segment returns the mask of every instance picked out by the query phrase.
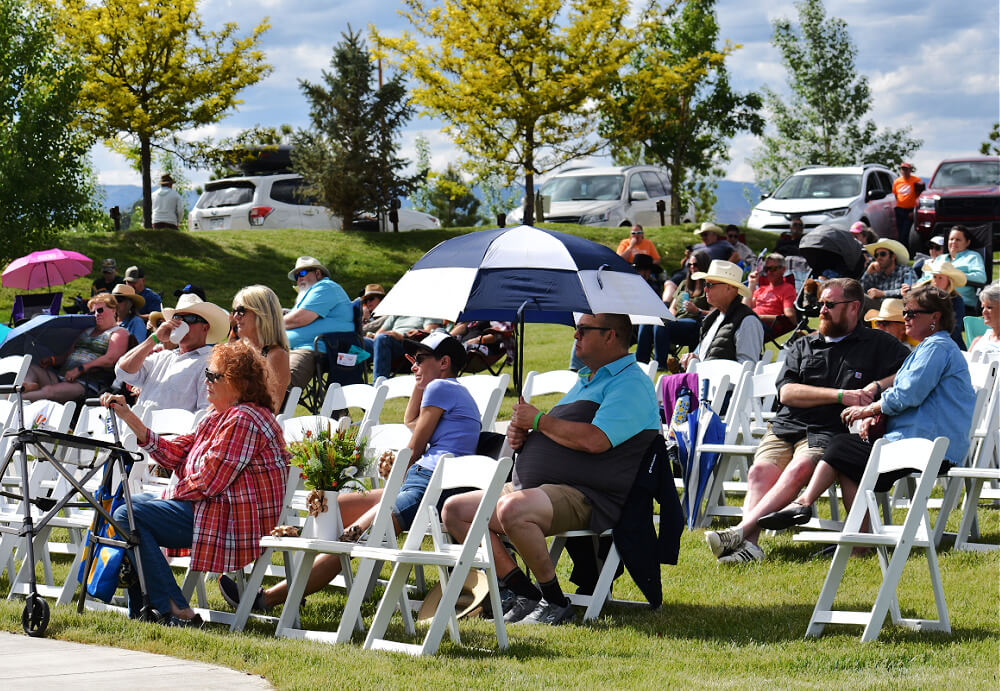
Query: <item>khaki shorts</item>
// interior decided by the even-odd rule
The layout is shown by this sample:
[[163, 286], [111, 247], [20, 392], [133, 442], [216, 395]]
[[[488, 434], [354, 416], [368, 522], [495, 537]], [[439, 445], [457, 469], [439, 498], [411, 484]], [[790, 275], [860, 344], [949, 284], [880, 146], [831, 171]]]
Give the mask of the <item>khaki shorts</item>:
[[[589, 529], [592, 508], [583, 493], [576, 489], [567, 485], [549, 484], [543, 484], [536, 488], [543, 491], [549, 499], [553, 509], [552, 521], [545, 535], [556, 535], [568, 531]], [[506, 483], [503, 488], [502, 496], [516, 492], [511, 483]]]
[[754, 463], [761, 462], [774, 464], [783, 471], [794, 458], [806, 457], [814, 463], [818, 463], [825, 449], [821, 447], [808, 447], [808, 438], [804, 437], [794, 444], [782, 439], [769, 430], [762, 439], [754, 455]]

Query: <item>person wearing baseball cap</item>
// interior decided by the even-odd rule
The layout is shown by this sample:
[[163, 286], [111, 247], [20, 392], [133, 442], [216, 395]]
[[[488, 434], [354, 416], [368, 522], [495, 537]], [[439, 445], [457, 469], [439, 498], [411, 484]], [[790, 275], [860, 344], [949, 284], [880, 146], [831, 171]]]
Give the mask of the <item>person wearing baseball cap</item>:
[[107, 258], [102, 261], [101, 270], [101, 276], [93, 281], [91, 296], [104, 292], [111, 293], [115, 286], [124, 282], [121, 276], [117, 275], [117, 264], [115, 258]]
[[734, 263], [722, 260], [713, 260], [707, 272], [694, 272], [691, 280], [704, 280], [707, 301], [714, 309], [701, 321], [699, 345], [693, 352], [686, 354], [681, 361], [685, 370], [692, 359], [706, 360], [722, 359], [756, 363], [761, 357], [764, 339], [764, 329], [760, 318], [741, 299], [751, 297], [750, 288], [742, 283], [742, 270]]
[[896, 199], [895, 216], [897, 231], [897, 237], [904, 247], [909, 246], [909, 239], [918, 197], [923, 188], [923, 181], [918, 177], [911, 174], [914, 168], [913, 163], [903, 162], [900, 166], [900, 176], [893, 182], [892, 191]]
[[144, 304], [138, 311], [140, 318], [147, 319], [150, 312], [158, 311], [162, 311], [162, 301], [160, 295], [146, 286], [144, 271], [138, 266], [134, 265], [127, 268], [125, 274], [124, 281], [133, 288], [136, 294], [142, 296], [144, 300]]
[[208, 394], [204, 371], [207, 366], [214, 344], [226, 341], [230, 326], [229, 313], [217, 305], [202, 300], [192, 292], [180, 296], [175, 309], [163, 309], [164, 321], [146, 339], [130, 350], [120, 359], [115, 369], [116, 376], [123, 382], [142, 389], [135, 407], [138, 414], [149, 408], [181, 408], [196, 413], [208, 407]]
[[[354, 333], [354, 308], [352, 302], [342, 287], [330, 279], [330, 271], [317, 259], [310, 256], [299, 256], [288, 276], [296, 285], [298, 296], [294, 305], [284, 316], [284, 324], [291, 349], [289, 358], [291, 374], [290, 386], [305, 389], [316, 369], [313, 345], [316, 337], [331, 333]], [[325, 353], [325, 345], [321, 339], [320, 351]]]

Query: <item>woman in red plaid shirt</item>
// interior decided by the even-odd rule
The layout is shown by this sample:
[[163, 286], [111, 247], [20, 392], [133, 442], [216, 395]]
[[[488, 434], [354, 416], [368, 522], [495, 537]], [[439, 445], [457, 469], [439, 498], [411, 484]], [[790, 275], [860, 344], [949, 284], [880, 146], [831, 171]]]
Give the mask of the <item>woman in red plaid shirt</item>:
[[[205, 372], [210, 410], [193, 434], [166, 440], [146, 428], [121, 397], [106, 394], [102, 399], [135, 433], [140, 444], [157, 463], [173, 471], [179, 481], [161, 500], [148, 493], [132, 498], [144, 576], [151, 603], [161, 616], [160, 622], [172, 626], [200, 626], [202, 622], [185, 600], [159, 547], [173, 549], [192, 548], [191, 570], [206, 572], [229, 572], [243, 567], [260, 556], [259, 538], [268, 534], [279, 518], [289, 458], [279, 424], [273, 415], [265, 365], [261, 356], [243, 342], [236, 341], [216, 346]], [[127, 521], [124, 505], [115, 513], [116, 520]]]

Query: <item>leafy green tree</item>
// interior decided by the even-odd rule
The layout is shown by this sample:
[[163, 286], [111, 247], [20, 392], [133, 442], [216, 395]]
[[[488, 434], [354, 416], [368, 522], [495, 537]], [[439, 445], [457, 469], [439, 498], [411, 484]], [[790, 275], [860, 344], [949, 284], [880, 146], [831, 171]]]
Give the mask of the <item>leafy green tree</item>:
[[416, 159], [415, 163], [419, 178], [410, 197], [415, 209], [429, 213], [431, 204], [430, 200], [431, 186], [430, 179], [431, 173], [431, 157], [430, 144], [427, 138], [419, 134], [415, 139]]
[[766, 106], [774, 129], [763, 137], [762, 144], [751, 159], [758, 185], [763, 189], [772, 189], [791, 172], [803, 165], [856, 165], [867, 162], [881, 163], [894, 168], [922, 145], [922, 141], [910, 137], [910, 128], [879, 130], [873, 121], [865, 118], [871, 108], [872, 99], [867, 78], [856, 73], [857, 50], [843, 19], [827, 17], [821, 0], [801, 0], [796, 3], [799, 20], [798, 27], [786, 18], [775, 19], [772, 43], [779, 49], [786, 69], [791, 96], [787, 102], [770, 88], [764, 89]]
[[79, 114], [78, 101], [83, 72], [79, 61], [70, 50], [56, 39], [53, 15], [46, 6], [34, 0], [0, 0], [0, 201], [0, 260], [7, 261], [50, 242], [57, 231], [86, 221], [91, 223], [100, 213], [95, 207], [96, 192], [88, 156], [92, 141], [74, 123]]
[[990, 133], [989, 133], [987, 141], [983, 142], [980, 147], [980, 154], [987, 155], [1000, 156], [1000, 122], [994, 124]]
[[403, 14], [423, 40], [408, 33], [398, 37], [375, 34], [377, 45], [417, 82], [412, 99], [429, 114], [447, 121], [446, 129], [482, 175], [495, 172], [504, 176], [508, 183], [523, 174], [525, 182], [525, 223], [533, 223], [534, 176], [551, 170], [568, 161], [591, 154], [604, 145], [595, 135], [598, 104], [628, 54], [631, 31], [624, 25], [631, 5], [627, 0], [491, 0], [432, 4], [419, 0], [404, 0], [407, 10]]
[[324, 200], [327, 207], [342, 220], [343, 229], [351, 229], [356, 211], [379, 211], [387, 209], [392, 198], [407, 195], [415, 181], [401, 174], [408, 162], [397, 155], [399, 130], [412, 116], [401, 75], [393, 75], [380, 87], [373, 86], [374, 69], [363, 39], [349, 28], [334, 49], [329, 71], [323, 71], [321, 85], [299, 81], [310, 103], [311, 129], [297, 132], [294, 137], [293, 164], [307, 182], [310, 193]]
[[479, 201], [464, 182], [458, 170], [453, 165], [449, 164], [444, 173], [434, 175], [429, 194], [429, 207], [426, 211], [440, 219], [442, 227], [464, 227], [477, 225], [480, 221], [479, 214]]
[[715, 0], [690, 0], [682, 3], [671, 3], [664, 10], [654, 3], [641, 27], [627, 66], [611, 90], [612, 96], [604, 105], [601, 132], [610, 142], [615, 160], [622, 163], [652, 163], [668, 168], [672, 184], [670, 222], [678, 225], [688, 205], [697, 202], [702, 206], [714, 196], [714, 183], [705, 179], [704, 173], [721, 168], [729, 161], [728, 144], [730, 138], [741, 131], [762, 133], [764, 122], [760, 115], [761, 97], [753, 92], [743, 94], [731, 89], [725, 60], [738, 47], [728, 43], [717, 49], [718, 25], [714, 8]]
[[142, 178], [144, 227], [151, 227], [151, 150], [167, 148], [170, 135], [186, 129], [217, 122], [241, 102], [237, 94], [271, 72], [258, 45], [262, 34], [270, 27], [264, 20], [245, 37], [237, 37], [238, 24], [229, 22], [219, 31], [206, 31], [197, 10], [197, 0], [49, 0], [62, 6], [66, 40], [84, 57], [86, 76], [80, 98], [85, 112], [83, 123], [113, 149], [137, 159]]

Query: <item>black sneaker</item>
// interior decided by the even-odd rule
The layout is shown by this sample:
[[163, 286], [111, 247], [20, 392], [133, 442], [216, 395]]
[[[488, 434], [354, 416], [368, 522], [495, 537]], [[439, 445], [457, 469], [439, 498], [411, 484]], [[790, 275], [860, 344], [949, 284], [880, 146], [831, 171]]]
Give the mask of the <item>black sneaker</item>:
[[158, 621], [159, 624], [167, 627], [187, 627], [200, 629], [204, 627], [204, 622], [200, 616], [196, 613], [192, 619], [183, 619], [169, 614], [162, 617]]
[[504, 618], [505, 623], [516, 623], [521, 621], [535, 610], [540, 601], [522, 596], [515, 596], [515, 599], [509, 610], [505, 611]]
[[566, 623], [572, 622], [576, 619], [576, 614], [572, 605], [568, 600], [566, 606], [561, 606], [549, 603], [543, 598], [537, 605], [535, 609], [522, 620], [523, 624], [537, 624], [560, 625]]
[[[238, 609], [240, 602], [240, 595], [238, 586], [230, 577], [224, 574], [219, 574], [218, 583], [220, 592], [224, 600], [234, 609]], [[267, 610], [263, 588], [259, 588], [257, 592], [251, 609], [255, 612], [266, 612]]]

